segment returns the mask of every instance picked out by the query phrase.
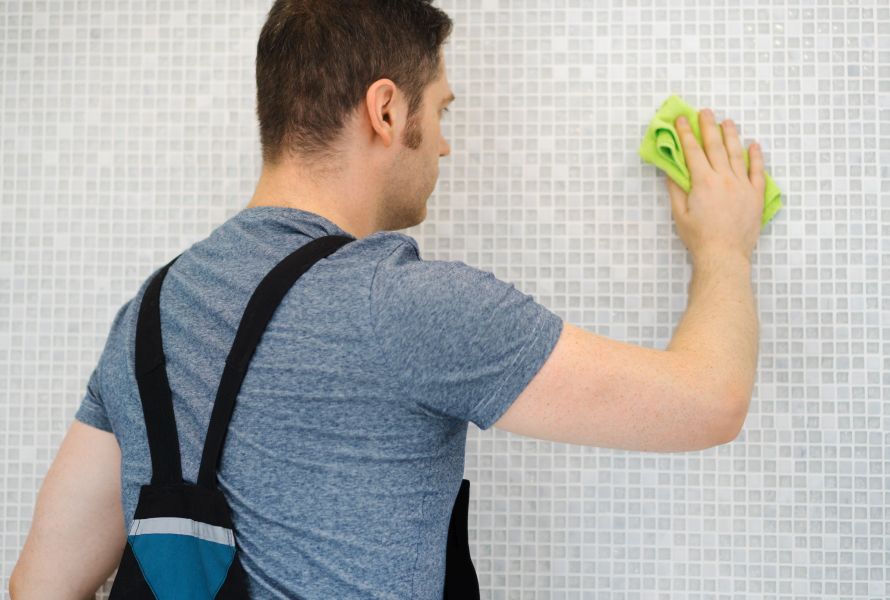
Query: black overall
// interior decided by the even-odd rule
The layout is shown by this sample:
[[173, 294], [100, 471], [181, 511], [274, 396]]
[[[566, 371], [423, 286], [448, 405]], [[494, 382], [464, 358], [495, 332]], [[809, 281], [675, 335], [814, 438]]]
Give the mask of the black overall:
[[[247, 304], [224, 368], [211, 415], [196, 485], [182, 479], [179, 443], [162, 345], [159, 303], [161, 286], [169, 268], [181, 254], [164, 266], [148, 284], [140, 306], [136, 330], [135, 373], [144, 414], [152, 464], [152, 483], [142, 485], [128, 538], [108, 600], [213, 600], [248, 599], [247, 578], [238, 557], [230, 508], [217, 483], [216, 471], [237, 395], [259, 340], [285, 294], [309, 268], [355, 238], [350, 236], [328, 235], [312, 240], [280, 261], [262, 280]], [[444, 600], [479, 600], [479, 585], [468, 546], [467, 521], [470, 481], [463, 479], [452, 510], [447, 540]]]

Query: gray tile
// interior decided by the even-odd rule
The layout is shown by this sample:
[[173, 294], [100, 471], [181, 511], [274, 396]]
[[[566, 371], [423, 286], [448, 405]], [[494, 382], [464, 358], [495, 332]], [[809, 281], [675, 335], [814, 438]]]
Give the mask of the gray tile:
[[[745, 145], [756, 138], [764, 147], [767, 170], [782, 189], [784, 206], [759, 239], [752, 272], [761, 326], [758, 377], [746, 424], [737, 441], [702, 452], [663, 454], [561, 445], [470, 427], [465, 475], [473, 481], [469, 541], [482, 587], [491, 599], [817, 598], [874, 600], [890, 597], [890, 98], [890, 10], [885, 3], [808, 1], [684, 3], [644, 0], [631, 6], [597, 0], [450, 0], [439, 3], [456, 22], [446, 53], [450, 81], [458, 97], [442, 124], [453, 151], [443, 162], [426, 223], [404, 231], [420, 240], [426, 259], [463, 260], [509, 280], [573, 324], [631, 343], [664, 349], [685, 307], [690, 263], [673, 224], [662, 172], [641, 161], [635, 150], [654, 110], [671, 93], [737, 122]], [[69, 422], [116, 310], [150, 272], [248, 203], [261, 167], [254, 109], [254, 51], [269, 2], [152, 3], [0, 0], [0, 464], [3, 588], [27, 533], [39, 484]]]

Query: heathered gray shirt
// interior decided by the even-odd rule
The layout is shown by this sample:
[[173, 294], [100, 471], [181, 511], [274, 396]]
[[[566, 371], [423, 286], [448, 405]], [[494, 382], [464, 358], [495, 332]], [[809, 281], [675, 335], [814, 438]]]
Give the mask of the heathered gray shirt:
[[[218, 483], [231, 507], [239, 553], [253, 599], [441, 599], [448, 523], [463, 474], [468, 421], [485, 430], [498, 420], [536, 374], [555, 345], [563, 325], [559, 316], [491, 273], [457, 261], [422, 260], [414, 237], [382, 230], [346, 245], [308, 270], [286, 294], [260, 340], [236, 400], [219, 467]], [[186, 250], [169, 270], [160, 295], [162, 338], [181, 449], [183, 478], [195, 483], [210, 416], [223, 368], [246, 304], [263, 277], [279, 261], [311, 239], [330, 234], [348, 234], [328, 219], [300, 209], [266, 206], [243, 209]], [[142, 294], [156, 269], [115, 315], [103, 352], [74, 418], [114, 434], [122, 450], [122, 505], [128, 532], [142, 484], [151, 482], [151, 464], [143, 414], [134, 373], [135, 325]]]

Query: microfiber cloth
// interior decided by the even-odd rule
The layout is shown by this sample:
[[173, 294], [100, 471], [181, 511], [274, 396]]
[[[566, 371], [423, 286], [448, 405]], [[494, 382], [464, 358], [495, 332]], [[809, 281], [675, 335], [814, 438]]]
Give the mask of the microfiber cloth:
[[[685, 161], [679, 135], [675, 127], [675, 119], [681, 115], [685, 116], [700, 146], [704, 149], [700, 132], [698, 112], [676, 95], [671, 95], [662, 103], [649, 125], [638, 150], [640, 156], [646, 161], [665, 171], [669, 177], [688, 193], [691, 187], [690, 174]], [[764, 207], [761, 223], [761, 231], [782, 206], [780, 198], [782, 192], [764, 169], [765, 190]], [[749, 165], [748, 149], [743, 147], [743, 151], [746, 170]]]

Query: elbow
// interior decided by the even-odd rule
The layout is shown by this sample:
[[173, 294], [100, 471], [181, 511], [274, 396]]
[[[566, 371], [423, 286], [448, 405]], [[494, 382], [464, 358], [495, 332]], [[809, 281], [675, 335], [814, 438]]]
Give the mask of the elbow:
[[27, 590], [27, 584], [21, 580], [21, 576], [16, 575], [15, 569], [8, 580], [8, 589], [10, 600], [23, 600], [29, 597]]
[[14, 568], [8, 580], [8, 591], [10, 600], [29, 600], [33, 598], [49, 598], [60, 599], [65, 598], [81, 600], [95, 600], [95, 594], [81, 594], [71, 591], [69, 587], [60, 588], [61, 582], [44, 579], [31, 580], [22, 578], [29, 574], [18, 571]]
[[734, 441], [740, 434], [747, 417], [750, 396], [743, 396], [743, 400], [726, 403], [731, 407], [727, 414], [723, 417], [721, 431], [723, 434], [721, 443], [728, 443]]
[[14, 570], [8, 581], [8, 589], [9, 595], [11, 600], [15, 600], [20, 599], [20, 594], [19, 583]]

